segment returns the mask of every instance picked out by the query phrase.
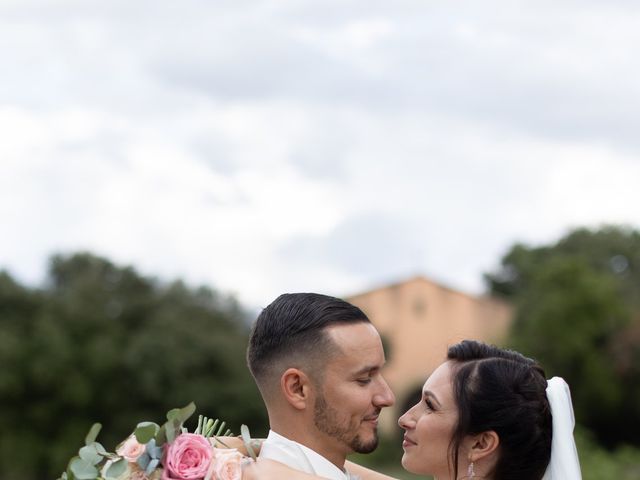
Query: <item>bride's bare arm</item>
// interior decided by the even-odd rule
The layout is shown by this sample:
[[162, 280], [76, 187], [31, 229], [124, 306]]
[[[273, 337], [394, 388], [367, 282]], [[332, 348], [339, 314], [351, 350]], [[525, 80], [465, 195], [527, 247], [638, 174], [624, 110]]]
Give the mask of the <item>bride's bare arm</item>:
[[393, 477], [388, 476], [357, 464], [350, 461], [346, 461], [345, 467], [347, 471], [354, 474], [358, 476], [363, 480], [398, 480]]

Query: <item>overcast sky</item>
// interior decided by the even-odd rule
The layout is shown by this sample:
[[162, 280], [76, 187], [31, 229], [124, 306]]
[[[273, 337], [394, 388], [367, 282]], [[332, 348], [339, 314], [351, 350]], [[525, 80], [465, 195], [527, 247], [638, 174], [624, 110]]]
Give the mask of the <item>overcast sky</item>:
[[536, 244], [554, 241], [572, 227], [619, 223], [640, 227], [640, 4], [636, 1], [517, 1], [233, 0], [183, 1], [0, 0], [0, 265], [25, 284], [41, 283], [50, 254], [88, 250], [166, 280], [178, 277], [234, 294], [249, 308], [260, 308], [284, 291], [314, 291], [344, 296], [420, 273], [470, 294], [483, 292], [482, 273], [492, 269], [514, 241]]

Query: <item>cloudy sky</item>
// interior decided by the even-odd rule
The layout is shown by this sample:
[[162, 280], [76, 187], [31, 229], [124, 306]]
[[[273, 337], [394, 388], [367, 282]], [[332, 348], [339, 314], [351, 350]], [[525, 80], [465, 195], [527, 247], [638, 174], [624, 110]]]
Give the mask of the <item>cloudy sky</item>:
[[640, 5], [637, 1], [541, 0], [532, 1], [306, 0], [139, 0], [0, 0], [0, 266], [25, 283], [41, 283], [51, 253], [89, 250], [163, 279], [184, 278], [191, 284], [206, 284], [235, 295], [250, 308], [262, 307], [283, 291], [316, 291], [345, 296], [419, 273], [469, 293], [482, 293], [482, 277], [516, 240], [533, 244], [553, 241], [575, 226], [618, 222], [640, 227]]

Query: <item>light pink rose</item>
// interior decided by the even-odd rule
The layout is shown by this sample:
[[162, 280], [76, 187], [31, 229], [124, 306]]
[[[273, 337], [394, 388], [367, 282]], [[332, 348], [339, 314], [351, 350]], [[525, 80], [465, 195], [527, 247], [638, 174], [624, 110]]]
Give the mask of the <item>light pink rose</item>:
[[199, 480], [205, 478], [213, 457], [213, 448], [207, 439], [200, 435], [187, 433], [183, 433], [176, 438], [173, 443], [169, 445], [164, 454], [164, 470], [162, 476], [162, 480]]
[[135, 435], [131, 435], [116, 449], [116, 453], [120, 456], [126, 459], [127, 461], [132, 463], [137, 461], [138, 457], [145, 451], [145, 445], [141, 444], [136, 440]]
[[242, 475], [241, 462], [243, 456], [237, 449], [220, 449], [214, 448], [215, 455], [214, 460], [214, 474], [212, 478], [216, 480], [241, 480]]

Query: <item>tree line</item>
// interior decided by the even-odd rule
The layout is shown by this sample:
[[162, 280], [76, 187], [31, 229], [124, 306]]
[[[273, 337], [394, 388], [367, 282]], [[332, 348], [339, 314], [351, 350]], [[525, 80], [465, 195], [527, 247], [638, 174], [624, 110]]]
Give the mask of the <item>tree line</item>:
[[101, 438], [105, 445], [113, 445], [127, 436], [140, 420], [163, 422], [158, 415], [194, 401], [200, 414], [226, 421], [236, 434], [242, 422], [250, 425], [260, 434], [266, 433], [266, 414], [255, 385], [247, 369], [244, 355], [249, 329], [246, 314], [235, 300], [204, 287], [190, 288], [180, 281], [166, 284], [140, 274], [130, 267], [121, 267], [86, 252], [65, 256], [54, 256], [50, 261], [46, 284], [40, 288], [30, 288], [19, 284], [6, 272], [0, 273], [0, 441], [0, 468], [2, 478], [9, 480], [56, 478], [64, 469], [69, 458], [76, 453], [93, 422], [103, 423]]

